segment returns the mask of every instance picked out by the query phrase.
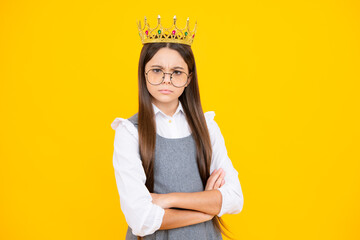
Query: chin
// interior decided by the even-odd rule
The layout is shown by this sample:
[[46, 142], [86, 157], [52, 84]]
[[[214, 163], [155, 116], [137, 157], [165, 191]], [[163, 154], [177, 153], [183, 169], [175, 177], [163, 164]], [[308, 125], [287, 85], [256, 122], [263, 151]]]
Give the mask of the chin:
[[164, 102], [171, 102], [175, 100], [176, 99], [177, 99], [176, 97], [167, 95], [160, 95], [162, 96], [158, 96], [156, 99], [159, 101]]

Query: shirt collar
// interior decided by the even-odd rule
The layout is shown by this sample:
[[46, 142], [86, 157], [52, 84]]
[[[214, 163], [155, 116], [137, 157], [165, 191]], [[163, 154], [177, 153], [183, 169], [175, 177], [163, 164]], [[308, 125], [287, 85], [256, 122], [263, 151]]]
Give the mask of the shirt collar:
[[[159, 112], [163, 114], [164, 116], [169, 117], [169, 116], [164, 113], [154, 104], [152, 103], [153, 108], [154, 112], [154, 116], [155, 115]], [[184, 111], [180, 100], [177, 108], [173, 116], [175, 116], [178, 112], [182, 111], [180, 112], [184, 113]]]

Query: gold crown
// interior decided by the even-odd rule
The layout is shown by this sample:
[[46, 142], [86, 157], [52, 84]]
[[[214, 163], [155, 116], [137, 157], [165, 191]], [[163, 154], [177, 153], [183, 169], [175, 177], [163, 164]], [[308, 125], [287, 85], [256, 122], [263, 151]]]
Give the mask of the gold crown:
[[160, 22], [160, 15], [158, 15], [158, 25], [154, 28], [150, 28], [149, 23], [147, 23], [147, 19], [145, 15], [144, 27], [142, 29], [141, 24], [139, 19], [138, 24], [139, 35], [143, 44], [147, 43], [162, 42], [169, 42], [186, 44], [190, 46], [193, 42], [195, 36], [197, 21], [195, 23], [194, 31], [190, 31], [189, 26], [189, 18], [187, 18], [187, 23], [185, 28], [181, 29], [177, 28], [176, 23], [176, 16], [173, 17], [174, 22], [172, 26], [168, 28], [163, 28]]

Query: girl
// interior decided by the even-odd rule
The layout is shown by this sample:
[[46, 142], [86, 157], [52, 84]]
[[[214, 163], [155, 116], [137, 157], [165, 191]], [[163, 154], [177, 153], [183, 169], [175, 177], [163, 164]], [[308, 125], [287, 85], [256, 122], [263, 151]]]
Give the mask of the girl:
[[195, 59], [190, 45], [175, 41], [163, 42], [160, 37], [157, 41], [143, 43], [138, 67], [139, 105], [138, 112], [129, 118], [116, 118], [111, 125], [115, 132], [113, 162], [122, 211], [128, 224], [126, 239], [159, 239], [163, 240], [208, 239], [218, 240], [222, 238], [221, 232], [228, 237], [220, 226], [220, 222], [227, 229], [220, 217], [224, 214], [236, 214], [242, 211], [243, 203], [243, 195], [237, 172], [227, 154], [224, 140], [218, 125], [214, 120], [215, 112], [211, 111], [203, 113], [199, 92]]

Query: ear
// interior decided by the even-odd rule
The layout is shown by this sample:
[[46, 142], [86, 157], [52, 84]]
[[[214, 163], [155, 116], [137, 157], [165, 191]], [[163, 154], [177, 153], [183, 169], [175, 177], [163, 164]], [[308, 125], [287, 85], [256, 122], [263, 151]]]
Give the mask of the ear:
[[190, 83], [192, 79], [193, 75], [192, 71], [189, 75], [189, 80], [185, 87], [187, 87]]

